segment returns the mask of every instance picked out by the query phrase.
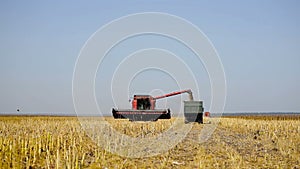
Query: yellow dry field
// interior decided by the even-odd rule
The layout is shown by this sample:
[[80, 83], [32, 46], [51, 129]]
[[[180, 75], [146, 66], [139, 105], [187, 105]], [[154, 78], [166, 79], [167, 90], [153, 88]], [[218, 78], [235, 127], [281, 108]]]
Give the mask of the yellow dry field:
[[[0, 168], [113, 168], [293, 168], [297, 169], [300, 168], [300, 120], [299, 116], [291, 117], [268, 117], [222, 118], [216, 130], [207, 141], [201, 144], [195, 141], [204, 126], [209, 125], [208, 121], [213, 121], [216, 119], [205, 119], [205, 124], [194, 124], [190, 132], [185, 139], [166, 153], [151, 157], [139, 158], [131, 158], [121, 157], [104, 150], [89, 138], [82, 129], [76, 117], [24, 117], [2, 116], [0, 120]], [[117, 131], [133, 137], [154, 137], [158, 134], [168, 129], [173, 123], [174, 119], [170, 120], [160, 120], [156, 122], [150, 122], [146, 123], [138, 122], [130, 122], [126, 120], [115, 120], [111, 118], [106, 119]]]

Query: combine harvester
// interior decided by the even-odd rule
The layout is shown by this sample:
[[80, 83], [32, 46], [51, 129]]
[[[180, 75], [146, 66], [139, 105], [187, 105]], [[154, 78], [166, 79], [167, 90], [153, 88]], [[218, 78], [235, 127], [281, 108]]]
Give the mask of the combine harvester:
[[[192, 92], [189, 88], [188, 90], [178, 91], [179, 92], [174, 92], [160, 96], [154, 97], [150, 95], [134, 95], [132, 102], [132, 109], [118, 109], [120, 110], [113, 108], [112, 111], [113, 117], [116, 119], [128, 119], [131, 121], [156, 121], [159, 119], [170, 119], [171, 117], [171, 113], [169, 108], [165, 109], [155, 109], [156, 100], [185, 93], [189, 93], [189, 100], [191, 101], [184, 101], [185, 107], [184, 106], [185, 116], [185, 121], [188, 122], [197, 122], [202, 123], [202, 116], [203, 112], [202, 101], [193, 101], [193, 96]], [[200, 113], [201, 115], [198, 114]]]

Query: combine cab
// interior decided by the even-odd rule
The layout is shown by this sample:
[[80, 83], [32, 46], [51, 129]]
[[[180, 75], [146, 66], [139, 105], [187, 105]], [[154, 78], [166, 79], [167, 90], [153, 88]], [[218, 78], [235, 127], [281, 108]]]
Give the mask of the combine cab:
[[170, 119], [171, 117], [170, 110], [168, 109], [155, 109], [156, 100], [172, 96], [177, 95], [184, 93], [188, 93], [191, 101], [193, 101], [193, 96], [191, 90], [182, 90], [184, 91], [174, 92], [164, 95], [156, 97], [153, 97], [149, 95], [134, 95], [134, 97], [132, 101], [132, 109], [125, 109], [121, 110], [115, 109], [113, 107], [112, 111], [113, 117], [116, 119], [128, 119], [132, 121], [155, 121], [159, 119]]

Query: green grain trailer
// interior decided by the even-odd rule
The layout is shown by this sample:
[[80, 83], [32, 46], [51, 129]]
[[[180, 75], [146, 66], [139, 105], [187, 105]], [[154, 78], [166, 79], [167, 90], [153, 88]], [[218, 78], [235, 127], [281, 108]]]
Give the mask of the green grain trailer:
[[203, 101], [184, 101], [184, 111], [185, 123], [194, 122], [203, 123], [203, 112], [204, 110], [203, 105]]

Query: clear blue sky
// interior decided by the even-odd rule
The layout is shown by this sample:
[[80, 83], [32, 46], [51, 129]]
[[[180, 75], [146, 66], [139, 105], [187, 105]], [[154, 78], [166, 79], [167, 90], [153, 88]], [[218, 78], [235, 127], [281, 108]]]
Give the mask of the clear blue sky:
[[[87, 39], [100, 27], [114, 19], [130, 14], [140, 12], [164, 12], [179, 16], [191, 22], [200, 28], [209, 38], [217, 50], [224, 66], [227, 82], [227, 99], [225, 111], [229, 112], [242, 111], [300, 111], [300, 11], [300, 2], [296, 0], [278, 1], [213, 1], [112, 1], [103, 2], [99, 1], [7, 1], [0, 1], [0, 112], [15, 112], [17, 107], [26, 112], [73, 112], [72, 93], [72, 77], [76, 59], [81, 48]], [[209, 102], [209, 96], [204, 95], [204, 101]]]

